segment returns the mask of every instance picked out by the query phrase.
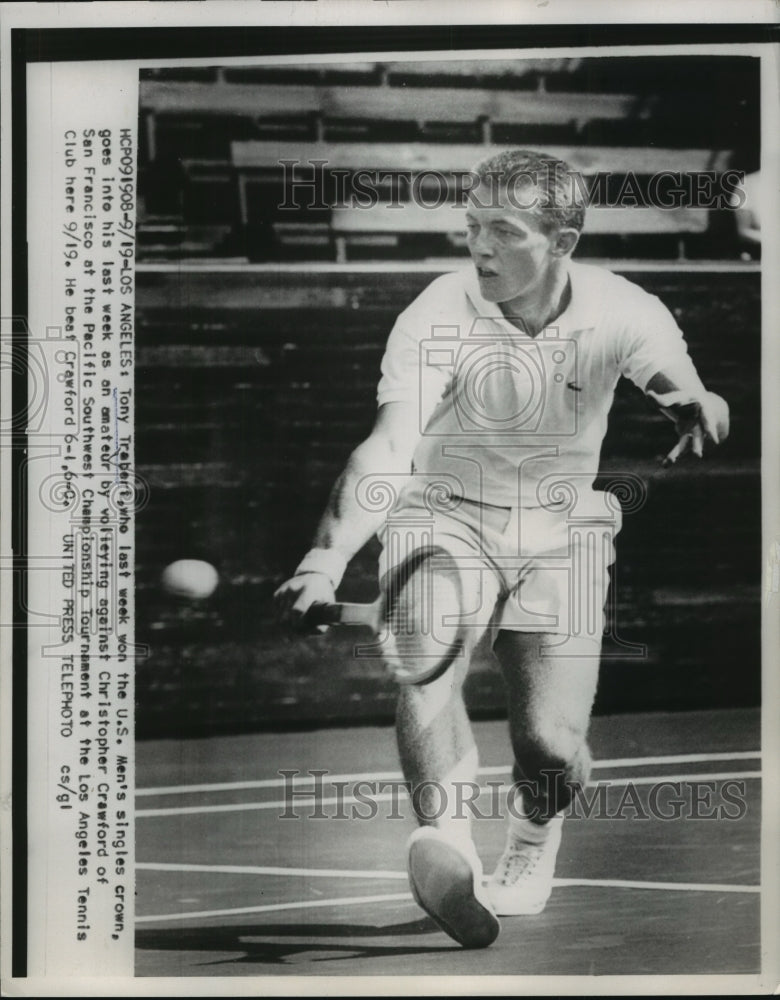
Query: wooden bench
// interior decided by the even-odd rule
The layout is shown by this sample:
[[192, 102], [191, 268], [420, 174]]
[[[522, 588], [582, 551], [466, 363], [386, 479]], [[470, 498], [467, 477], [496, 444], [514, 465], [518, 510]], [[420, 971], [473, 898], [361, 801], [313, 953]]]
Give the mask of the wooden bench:
[[[310, 161], [324, 161], [329, 168], [418, 172], [429, 171], [467, 173], [481, 160], [504, 149], [503, 145], [411, 143], [335, 142], [271, 142], [251, 141], [231, 142], [231, 161], [239, 171], [282, 169], [282, 161], [295, 161], [311, 172]], [[563, 159], [574, 169], [588, 175], [611, 172], [647, 175], [662, 171], [683, 172], [719, 171], [726, 168], [730, 152], [705, 149], [659, 149], [651, 147], [534, 146], [541, 153]]]
[[574, 124], [578, 127], [594, 119], [620, 120], [634, 114], [639, 102], [630, 95], [605, 94], [555, 93], [451, 87], [417, 88], [360, 85], [346, 87], [305, 85], [155, 81], [143, 81], [140, 90], [140, 108], [148, 113], [147, 134], [153, 154], [154, 146], [155, 117], [162, 114], [245, 115], [252, 118], [315, 115], [330, 119], [351, 119], [373, 121], [454, 122], [476, 122], [483, 120], [498, 124]]
[[[380, 204], [370, 208], [346, 207], [333, 209], [331, 227], [336, 240], [336, 260], [346, 263], [348, 242], [352, 242], [356, 245], [372, 245], [377, 237], [386, 234], [450, 234], [454, 245], [465, 245], [465, 210], [459, 206], [445, 205], [434, 208], [410, 202], [397, 209]], [[686, 208], [670, 209], [630, 207], [591, 207], [586, 214], [585, 232], [594, 235], [611, 234], [629, 236], [656, 234], [676, 235], [705, 232], [708, 224], [708, 210]]]
[[[502, 148], [498, 146], [467, 144], [389, 143], [305, 143], [246, 141], [231, 143], [232, 165], [236, 172], [240, 218], [245, 226], [249, 221], [247, 187], [268, 177], [269, 170], [283, 171], [282, 161], [297, 165], [286, 171], [305, 185], [313, 175], [315, 161], [323, 164], [321, 170], [333, 169], [353, 171], [363, 170], [402, 173], [414, 176], [430, 171], [443, 174], [448, 183], [469, 172], [478, 161]], [[663, 170], [681, 173], [723, 169], [727, 163], [728, 152], [700, 149], [664, 150], [648, 148], [608, 147], [541, 147], [540, 151], [563, 159], [588, 178], [597, 174], [630, 172], [646, 175]], [[690, 214], [686, 210], [653, 212], [649, 209], [627, 210], [630, 215], [604, 216], [602, 224], [592, 219], [591, 225], [607, 225], [606, 230], [590, 229], [590, 232], [680, 232], [683, 219], [696, 233], [706, 229], [706, 212]], [[404, 222], [393, 218], [403, 213], [389, 208], [385, 221], [392, 231], [447, 232], [428, 220], [419, 230], [417, 221]], [[410, 224], [414, 229], [395, 229]], [[625, 223], [614, 224], [625, 217]]]

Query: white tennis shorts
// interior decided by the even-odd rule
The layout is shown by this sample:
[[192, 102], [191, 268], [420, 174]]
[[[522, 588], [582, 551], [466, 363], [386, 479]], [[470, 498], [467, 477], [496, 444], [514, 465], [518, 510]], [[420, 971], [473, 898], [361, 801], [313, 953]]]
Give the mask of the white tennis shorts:
[[419, 547], [434, 545], [453, 556], [460, 572], [463, 605], [460, 624], [480, 634], [490, 628], [494, 639], [500, 629], [588, 637], [600, 642], [604, 631], [604, 609], [610, 581], [609, 568], [615, 557], [614, 541], [623, 523], [619, 501], [613, 494], [590, 489], [564, 490], [562, 503], [543, 507], [523, 508], [498, 507], [450, 496], [446, 497], [420, 479], [406, 487], [392, 508], [378, 536], [383, 546], [379, 564], [380, 586], [386, 585], [394, 570]]

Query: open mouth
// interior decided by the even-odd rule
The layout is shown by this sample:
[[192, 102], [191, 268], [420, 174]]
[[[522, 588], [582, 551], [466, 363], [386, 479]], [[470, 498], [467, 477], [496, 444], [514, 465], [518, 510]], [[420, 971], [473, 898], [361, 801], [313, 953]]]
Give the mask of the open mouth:
[[481, 267], [477, 267], [477, 272], [481, 278], [482, 277], [489, 278], [498, 276], [497, 272], [487, 268]]

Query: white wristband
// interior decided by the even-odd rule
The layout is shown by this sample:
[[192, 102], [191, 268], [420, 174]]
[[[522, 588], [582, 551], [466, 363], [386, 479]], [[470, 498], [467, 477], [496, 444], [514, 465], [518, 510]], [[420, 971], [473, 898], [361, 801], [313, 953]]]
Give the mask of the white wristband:
[[313, 548], [308, 552], [295, 571], [295, 576], [307, 573], [319, 573], [328, 577], [332, 583], [335, 590], [339, 586], [347, 566], [347, 560], [336, 549]]

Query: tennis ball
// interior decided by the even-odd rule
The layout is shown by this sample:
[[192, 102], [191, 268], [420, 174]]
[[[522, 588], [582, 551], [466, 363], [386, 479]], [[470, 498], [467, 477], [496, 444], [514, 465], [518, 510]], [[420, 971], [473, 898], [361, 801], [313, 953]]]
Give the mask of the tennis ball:
[[204, 599], [211, 595], [219, 583], [219, 576], [216, 569], [209, 563], [201, 560], [191, 559], [182, 559], [169, 564], [163, 571], [161, 580], [164, 590], [171, 595], [192, 599]]

